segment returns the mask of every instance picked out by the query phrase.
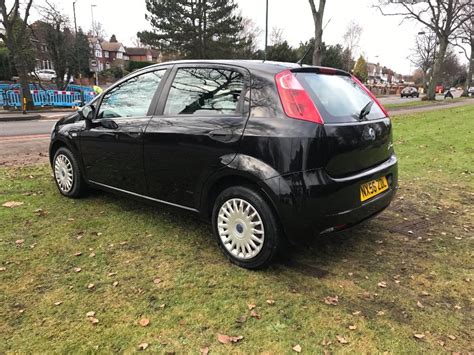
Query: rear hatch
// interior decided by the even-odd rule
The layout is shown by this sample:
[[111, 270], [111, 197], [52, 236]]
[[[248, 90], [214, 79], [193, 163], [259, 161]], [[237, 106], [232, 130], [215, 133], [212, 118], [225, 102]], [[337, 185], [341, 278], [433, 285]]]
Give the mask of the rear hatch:
[[373, 167], [389, 159], [393, 151], [392, 147], [391, 124], [386, 112], [374, 96], [355, 78], [344, 72], [331, 69], [302, 68], [297, 70], [293, 70], [293, 74], [301, 84], [315, 105], [324, 123], [325, 167], [328, 174], [334, 177], [344, 177]]

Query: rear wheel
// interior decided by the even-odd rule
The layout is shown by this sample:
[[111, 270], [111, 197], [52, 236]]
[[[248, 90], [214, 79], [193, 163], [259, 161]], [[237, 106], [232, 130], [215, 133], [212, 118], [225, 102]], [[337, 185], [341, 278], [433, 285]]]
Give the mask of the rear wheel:
[[278, 225], [274, 212], [260, 194], [249, 188], [241, 186], [228, 188], [220, 193], [215, 202], [212, 215], [213, 232], [221, 249], [230, 261], [239, 266], [250, 269], [257, 269], [269, 265], [276, 255], [281, 241]]
[[72, 198], [77, 198], [83, 195], [86, 187], [82, 177], [79, 165], [76, 159], [70, 150], [64, 147], [60, 147], [56, 152], [53, 159], [53, 166], [54, 178], [59, 191], [64, 196]]

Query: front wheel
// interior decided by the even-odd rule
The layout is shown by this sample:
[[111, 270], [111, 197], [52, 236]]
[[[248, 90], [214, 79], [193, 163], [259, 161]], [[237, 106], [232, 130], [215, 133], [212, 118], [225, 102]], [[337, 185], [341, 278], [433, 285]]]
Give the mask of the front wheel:
[[275, 214], [267, 202], [263, 199], [261, 195], [248, 187], [237, 186], [228, 188], [220, 193], [215, 202], [212, 215], [213, 232], [221, 249], [231, 262], [241, 267], [249, 269], [256, 269], [268, 266], [277, 254], [281, 241], [281, 232]]
[[82, 178], [79, 165], [76, 159], [71, 151], [65, 147], [61, 147], [56, 152], [53, 159], [53, 169], [55, 182], [58, 189], [61, 194], [67, 197], [74, 198], [80, 197], [85, 192], [85, 183]]

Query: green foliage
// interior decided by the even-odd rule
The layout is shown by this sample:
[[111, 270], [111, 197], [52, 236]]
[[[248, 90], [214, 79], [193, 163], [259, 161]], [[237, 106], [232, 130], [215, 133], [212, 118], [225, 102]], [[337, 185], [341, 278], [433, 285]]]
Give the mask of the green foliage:
[[243, 25], [241, 16], [237, 14], [237, 4], [232, 0], [200, 0], [196, 1], [182, 0], [171, 1], [155, 0], [146, 0], [146, 6], [149, 13], [145, 16], [152, 26], [153, 31], [142, 31], [137, 34], [142, 43], [158, 48], [165, 54], [177, 55], [184, 58], [202, 59], [233, 58], [239, 54], [239, 50], [248, 45], [247, 39], [242, 36]]
[[139, 61], [129, 61], [128, 66], [128, 71], [131, 72], [151, 65], [155, 63]]
[[69, 68], [70, 72], [76, 76], [80, 73], [86, 76], [90, 75], [89, 61], [91, 58], [91, 53], [87, 36], [84, 33], [80, 27], [77, 34], [74, 38], [75, 47], [73, 51], [70, 51], [70, 61]]
[[101, 75], [106, 77], [106, 78], [114, 80], [119, 79], [123, 77], [129, 73], [128, 71], [119, 67], [112, 67], [109, 69], [105, 70], [101, 72]]
[[353, 74], [360, 80], [364, 83], [367, 82], [368, 78], [368, 72], [367, 63], [363, 56], [361, 55], [357, 61], [354, 68]]
[[340, 44], [327, 46], [327, 45], [323, 43], [322, 50], [322, 61], [320, 65], [344, 70], [345, 67], [343, 54], [344, 50]]
[[294, 63], [298, 61], [298, 52], [289, 45], [287, 41], [282, 41], [284, 42], [278, 43], [273, 45], [268, 48], [267, 58], [268, 60], [286, 62], [290, 62]]
[[9, 50], [2, 44], [0, 44], [0, 80], [4, 80], [6, 81], [11, 80], [11, 78], [17, 74], [16, 70], [12, 62], [11, 63], [11, 58]]

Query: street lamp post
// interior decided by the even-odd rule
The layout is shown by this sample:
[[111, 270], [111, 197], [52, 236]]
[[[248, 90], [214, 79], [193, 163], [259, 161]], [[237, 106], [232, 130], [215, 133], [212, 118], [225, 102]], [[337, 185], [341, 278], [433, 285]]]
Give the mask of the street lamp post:
[[[97, 41], [97, 44], [99, 40], [96, 31], [94, 17], [94, 7], [98, 6], [94, 4], [91, 4], [91, 12], [92, 28], [93, 38], [94, 36]], [[94, 57], [97, 63], [97, 65], [95, 69], [95, 81], [96, 85], [99, 85], [99, 77], [98, 73], [99, 67], [99, 62], [97, 57], [96, 56], [96, 51], [95, 46], [93, 51], [94, 53]]]
[[265, 45], [264, 58], [265, 62], [267, 60], [268, 42], [268, 17], [269, 13], [268, 4], [269, 0], [266, 0], [266, 15], [265, 32]]

